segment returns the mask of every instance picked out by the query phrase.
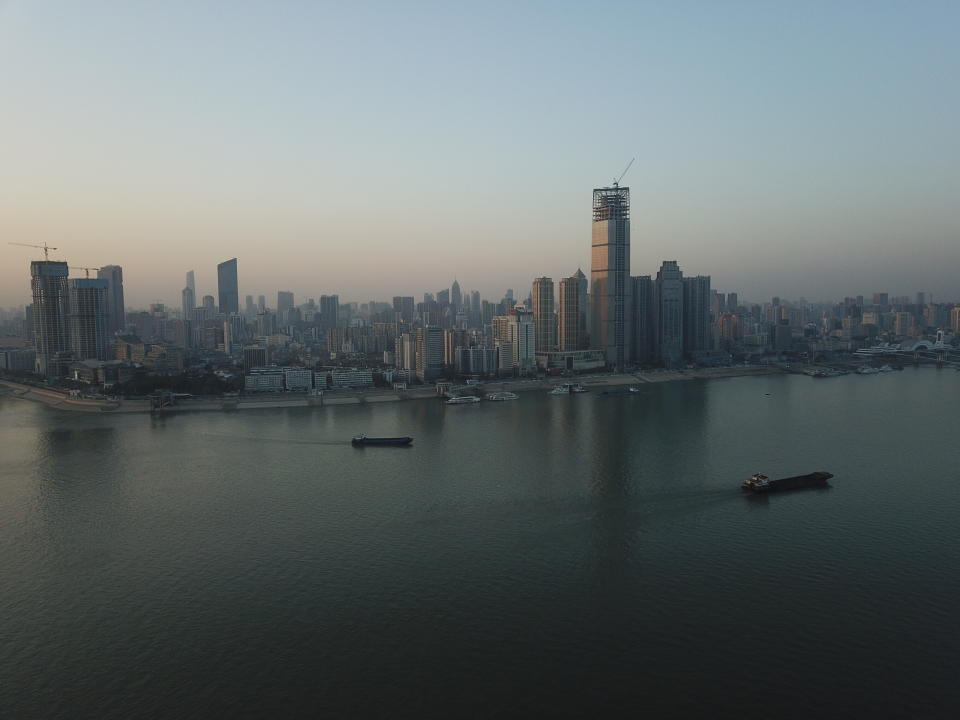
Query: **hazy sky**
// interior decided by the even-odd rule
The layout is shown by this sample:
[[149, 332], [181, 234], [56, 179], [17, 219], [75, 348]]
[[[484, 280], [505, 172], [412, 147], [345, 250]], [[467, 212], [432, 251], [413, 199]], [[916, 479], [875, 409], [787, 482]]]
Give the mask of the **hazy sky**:
[[338, 292], [343, 300], [381, 299], [448, 287], [453, 278], [493, 299], [511, 286], [524, 296], [536, 275], [561, 277], [589, 267], [591, 189], [611, 182], [633, 155], [638, 159], [624, 181], [632, 190], [632, 273], [653, 275], [662, 259], [677, 259], [685, 272], [711, 274], [714, 287], [759, 301], [773, 294], [818, 299], [861, 293], [933, 291], [935, 299], [960, 300], [960, 2], [695, 2], [626, 3], [176, 2], [0, 1], [0, 306], [28, 302], [31, 251], [5, 242], [50, 242], [71, 265], [122, 264], [128, 305], [178, 301], [185, 270], [195, 269], [199, 294], [215, 294], [215, 263], [238, 256], [241, 297], [294, 289], [298, 299]]

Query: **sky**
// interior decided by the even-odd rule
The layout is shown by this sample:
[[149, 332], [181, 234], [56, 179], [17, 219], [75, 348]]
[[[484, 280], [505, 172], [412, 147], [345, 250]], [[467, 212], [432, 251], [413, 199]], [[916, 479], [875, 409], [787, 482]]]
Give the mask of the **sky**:
[[931, 291], [935, 300], [960, 300], [960, 2], [773, 2], [359, 2], [132, 2], [0, 0], [0, 306], [29, 302], [29, 262], [41, 254], [7, 242], [48, 243], [72, 266], [122, 265], [129, 307], [160, 300], [178, 307], [186, 270], [196, 270], [198, 295], [216, 294], [216, 263], [237, 256], [241, 297], [293, 289], [299, 302], [326, 293], [361, 302], [439, 290], [453, 282], [495, 300], [509, 287], [524, 297], [536, 276], [564, 277], [589, 266], [591, 189], [609, 184], [637, 157], [623, 181], [632, 197], [632, 274], [655, 274], [661, 260], [676, 259], [686, 274], [710, 274], [714, 288], [760, 302], [774, 295], [815, 300], [884, 291], [896, 296]]

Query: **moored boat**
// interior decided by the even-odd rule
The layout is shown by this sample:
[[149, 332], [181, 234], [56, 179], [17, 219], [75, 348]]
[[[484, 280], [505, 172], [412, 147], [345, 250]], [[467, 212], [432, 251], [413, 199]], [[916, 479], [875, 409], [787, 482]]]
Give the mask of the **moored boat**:
[[477, 403], [480, 402], [480, 398], [475, 396], [456, 396], [448, 399], [447, 402], [448, 405]]
[[519, 397], [516, 393], [503, 391], [504, 392], [497, 392], [489, 394], [486, 397], [487, 400], [492, 401], [500, 401], [515, 400]]

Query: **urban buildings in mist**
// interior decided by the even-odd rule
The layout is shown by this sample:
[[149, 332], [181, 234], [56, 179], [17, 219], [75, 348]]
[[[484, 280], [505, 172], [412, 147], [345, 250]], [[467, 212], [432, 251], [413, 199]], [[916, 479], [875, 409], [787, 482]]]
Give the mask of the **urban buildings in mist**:
[[666, 259], [649, 275], [631, 276], [630, 190], [617, 184], [593, 190], [590, 279], [579, 268], [559, 279], [531, 274], [530, 289], [517, 298], [513, 288], [489, 300], [476, 290], [464, 290], [456, 277], [448, 288], [424, 291], [421, 298], [398, 294], [388, 301], [344, 302], [334, 293], [298, 299], [293, 291], [278, 288], [274, 308], [263, 295], [246, 294], [241, 307], [242, 272], [238, 257], [216, 265], [217, 289], [198, 298], [194, 269], [187, 270], [178, 308], [155, 302], [142, 311], [125, 307], [123, 269], [115, 264], [99, 267], [96, 278], [70, 278], [67, 262], [43, 260], [30, 263], [31, 306], [0, 316], [6, 336], [19, 336], [20, 346], [8, 338], [0, 356], [0, 370], [33, 371], [52, 382], [67, 378], [110, 386], [145, 373], [163, 376], [220, 367], [226, 375], [244, 373], [248, 391], [269, 389], [301, 387], [304, 379], [282, 368], [351, 368], [351, 372], [330, 370], [314, 389], [325, 389], [332, 383], [366, 382], [375, 377], [390, 383], [428, 382], [466, 377], [492, 377], [727, 364], [785, 352], [809, 359], [830, 352], [850, 352], [879, 343], [914, 343], [926, 337], [955, 344], [960, 333], [960, 308], [950, 303], [934, 303], [925, 292], [908, 299], [877, 291], [869, 299], [854, 295], [836, 303], [790, 302], [775, 296], [765, 303], [741, 302], [738, 291], [713, 288], [710, 275], [688, 274], [677, 259]]

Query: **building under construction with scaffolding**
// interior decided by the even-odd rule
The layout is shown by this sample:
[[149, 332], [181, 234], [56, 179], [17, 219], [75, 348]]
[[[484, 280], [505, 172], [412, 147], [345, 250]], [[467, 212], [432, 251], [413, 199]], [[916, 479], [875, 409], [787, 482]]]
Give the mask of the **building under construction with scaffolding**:
[[590, 332], [592, 348], [605, 351], [608, 365], [621, 370], [630, 361], [631, 335], [630, 315], [632, 288], [630, 280], [630, 195], [628, 187], [620, 187], [615, 181], [612, 187], [593, 189], [593, 212], [590, 298], [591, 313]]

